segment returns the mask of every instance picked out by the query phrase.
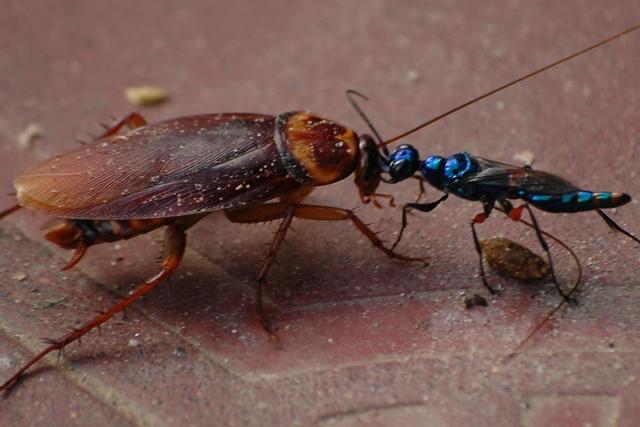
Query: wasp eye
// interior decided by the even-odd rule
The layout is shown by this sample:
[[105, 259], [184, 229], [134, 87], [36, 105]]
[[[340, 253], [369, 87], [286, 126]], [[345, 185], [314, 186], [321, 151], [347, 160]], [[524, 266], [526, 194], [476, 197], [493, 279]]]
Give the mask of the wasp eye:
[[389, 167], [388, 173], [394, 181], [399, 181], [411, 177], [419, 167], [419, 155], [417, 151], [414, 147], [405, 144], [399, 146], [390, 154], [388, 167]]

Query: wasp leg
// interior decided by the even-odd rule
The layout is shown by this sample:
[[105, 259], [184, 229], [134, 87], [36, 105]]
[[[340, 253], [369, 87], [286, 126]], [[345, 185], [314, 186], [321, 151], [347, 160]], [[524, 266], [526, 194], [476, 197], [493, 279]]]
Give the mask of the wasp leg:
[[607, 215], [600, 209], [596, 209], [596, 211], [600, 216], [614, 232], [620, 232], [633, 240], [638, 243], [640, 243], [640, 240], [632, 234], [625, 230], [615, 222]]
[[402, 219], [402, 223], [400, 231], [396, 240], [391, 247], [391, 250], [394, 250], [399, 243], [403, 235], [403, 233], [408, 224], [407, 218], [407, 214], [409, 210], [414, 209], [418, 210], [422, 212], [429, 212], [434, 209], [442, 202], [448, 198], [448, 193], [445, 193], [442, 197], [437, 200], [433, 202], [427, 203], [408, 203], [403, 205]]
[[484, 264], [482, 248], [479, 240], [475, 226], [484, 222], [489, 216], [495, 205], [495, 201], [483, 202], [484, 212], [476, 215], [470, 223], [475, 247], [479, 257], [479, 269], [481, 278], [486, 289], [492, 294], [499, 294], [498, 290], [490, 286], [486, 278], [484, 268]]
[[147, 122], [139, 113], [133, 112], [118, 120], [111, 126], [106, 128], [104, 132], [99, 136], [94, 139], [98, 140], [112, 136], [118, 132], [125, 125], [131, 129], [135, 129], [139, 127], [145, 126]]
[[479, 256], [479, 269], [481, 278], [485, 287], [492, 294], [497, 294], [500, 292], [496, 289], [495, 289], [489, 285], [485, 275], [483, 259], [482, 248], [479, 241], [475, 227], [476, 224], [481, 223], [487, 218], [485, 217], [479, 217], [478, 215], [484, 215], [479, 213], [474, 219], [470, 222], [471, 226], [474, 243], [476, 250]]
[[418, 195], [416, 198], [415, 203], [419, 203], [422, 197], [425, 193], [424, 181], [422, 177], [417, 175], [413, 175], [415, 176], [411, 177], [418, 180], [419, 190]]
[[560, 286], [557, 280], [554, 267], [552, 258], [549, 247], [544, 237], [536, 219], [531, 209], [527, 203], [525, 206], [532, 220], [532, 223], [538, 239], [543, 249], [547, 254], [551, 275], [554, 284], [559, 293], [563, 298], [566, 301], [570, 303], [577, 303], [576, 299], [565, 293]]
[[0, 387], [0, 392], [4, 392], [10, 389], [30, 367], [50, 353], [57, 350], [61, 350], [71, 343], [79, 339], [88, 332], [106, 322], [113, 316], [123, 310], [135, 301], [146, 294], [168, 278], [178, 267], [184, 253], [186, 242], [186, 236], [183, 228], [177, 224], [170, 224], [165, 233], [165, 249], [167, 253], [161, 266], [161, 271], [143, 283], [127, 296], [111, 307], [106, 312], [102, 312], [93, 319], [59, 339], [51, 341], [49, 346], [36, 355], [13, 376]]

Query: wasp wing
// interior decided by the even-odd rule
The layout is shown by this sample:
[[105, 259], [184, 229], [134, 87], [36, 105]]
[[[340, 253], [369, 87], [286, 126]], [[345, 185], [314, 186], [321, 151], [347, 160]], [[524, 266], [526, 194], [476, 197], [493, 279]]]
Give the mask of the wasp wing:
[[558, 176], [546, 172], [535, 170], [530, 167], [520, 167], [478, 157], [473, 157], [480, 167], [479, 171], [464, 177], [457, 183], [457, 186], [473, 186], [494, 192], [499, 191], [510, 194], [515, 194], [515, 192], [523, 192], [530, 195], [539, 194], [559, 195], [580, 190], [580, 189], [570, 182]]
[[300, 186], [286, 172], [274, 140], [275, 117], [255, 114], [221, 114], [184, 117], [142, 127], [123, 135], [117, 135], [45, 161], [17, 178], [14, 183], [20, 203], [30, 209], [65, 218], [86, 219], [137, 219], [182, 216], [259, 203], [290, 192]]

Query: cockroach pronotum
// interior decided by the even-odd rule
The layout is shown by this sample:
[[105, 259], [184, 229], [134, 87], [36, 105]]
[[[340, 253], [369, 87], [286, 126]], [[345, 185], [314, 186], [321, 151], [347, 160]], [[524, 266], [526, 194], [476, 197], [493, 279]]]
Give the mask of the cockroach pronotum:
[[[158, 273], [135, 288], [127, 297], [61, 338], [49, 341], [49, 345], [25, 364], [0, 387], [0, 391], [8, 391], [31, 366], [53, 351], [60, 350], [100, 325], [163, 282], [179, 267], [186, 245], [186, 230], [212, 211], [223, 211], [231, 221], [244, 223], [282, 220], [256, 279], [257, 309], [266, 330], [271, 331], [262, 309], [262, 284], [294, 218], [334, 221], [351, 221], [374, 245], [388, 256], [402, 260], [425, 262], [426, 258], [411, 258], [400, 255], [384, 245], [374, 232], [349, 209], [308, 204], [303, 201], [315, 187], [337, 182], [353, 174], [363, 202], [375, 201], [376, 197], [392, 197], [376, 193], [380, 182], [396, 183], [414, 176], [410, 159], [400, 154], [414, 148], [403, 143], [390, 154], [387, 145], [469, 105], [637, 29], [640, 24], [473, 99], [392, 139], [383, 141], [354, 98], [356, 91], [347, 91], [348, 98], [375, 136], [358, 135], [351, 129], [307, 112], [295, 111], [274, 116], [258, 114], [215, 114], [181, 117], [149, 125], [138, 113], [131, 113], [110, 127], [93, 143], [45, 161], [17, 177], [14, 183], [18, 204], [2, 213], [1, 217], [22, 207], [59, 218], [61, 222], [46, 233], [46, 239], [75, 252], [64, 269], [69, 269], [78, 263], [91, 245], [131, 238], [165, 225], [165, 255]], [[127, 133], [119, 133], [124, 126], [132, 129]]]

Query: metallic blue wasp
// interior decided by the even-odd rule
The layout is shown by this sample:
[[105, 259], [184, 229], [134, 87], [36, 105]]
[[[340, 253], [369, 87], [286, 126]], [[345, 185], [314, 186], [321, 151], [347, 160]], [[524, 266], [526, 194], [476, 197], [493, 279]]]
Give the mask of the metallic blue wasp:
[[[387, 146], [408, 136], [460, 110], [492, 95], [632, 32], [640, 29], [640, 24], [613, 35], [599, 42], [474, 98], [458, 106], [390, 139], [384, 141], [353, 96], [367, 99], [364, 95], [352, 90], [347, 91], [347, 98], [372, 131], [378, 143], [376, 148], [360, 147], [368, 167], [364, 173], [365, 181], [396, 183], [409, 178], [418, 178], [420, 183], [420, 197], [423, 192], [423, 180], [445, 193], [440, 199], [429, 203], [408, 203], [403, 206], [402, 227], [392, 250], [398, 244], [407, 225], [407, 212], [412, 209], [427, 212], [431, 211], [452, 194], [468, 200], [479, 201], [483, 204], [483, 212], [476, 215], [470, 223], [476, 249], [480, 257], [480, 273], [484, 284], [491, 293], [496, 292], [487, 282], [484, 272], [481, 248], [475, 226], [485, 221], [498, 203], [501, 210], [515, 220], [520, 220], [523, 208], [529, 212], [538, 240], [547, 254], [554, 284], [565, 300], [570, 300], [570, 295], [564, 292], [557, 281], [549, 248], [530, 205], [549, 212], [577, 212], [595, 210], [611, 229], [624, 234], [640, 244], [640, 240], [617, 224], [600, 209], [612, 208], [627, 204], [631, 199], [629, 195], [622, 193], [586, 191], [555, 175], [533, 169], [529, 166], [520, 167], [473, 156], [465, 152], [458, 153], [450, 157], [430, 156], [421, 161], [417, 150], [412, 145], [402, 144], [390, 153]], [[525, 203], [521, 206], [514, 208], [509, 199], [522, 199]], [[366, 203], [371, 199], [363, 198]]]
[[[409, 203], [404, 205], [401, 231], [393, 247], [397, 245], [407, 224], [407, 212], [412, 209], [428, 212], [434, 209], [451, 194], [469, 200], [482, 202], [483, 211], [475, 216], [470, 223], [476, 249], [480, 257], [480, 273], [484, 284], [491, 293], [496, 291], [487, 283], [482, 260], [482, 251], [476, 231], [476, 225], [485, 221], [498, 203], [503, 211], [513, 220], [519, 221], [524, 208], [528, 211], [538, 239], [548, 257], [553, 282], [561, 295], [569, 301], [569, 296], [562, 289], [556, 279], [550, 251], [530, 205], [547, 212], [562, 213], [569, 213], [595, 210], [614, 231], [619, 231], [640, 244], [640, 240], [622, 228], [600, 209], [622, 206], [630, 201], [631, 197], [625, 193], [609, 192], [596, 192], [584, 190], [562, 178], [546, 172], [534, 170], [529, 166], [520, 167], [473, 156], [465, 152], [458, 153], [446, 158], [439, 156], [430, 156], [421, 161], [417, 149], [404, 143], [390, 154], [387, 160], [387, 170], [391, 182], [396, 182], [414, 175], [418, 170], [424, 180], [445, 194], [440, 199], [429, 203]], [[514, 207], [509, 200], [520, 199], [525, 202], [522, 206]]]

